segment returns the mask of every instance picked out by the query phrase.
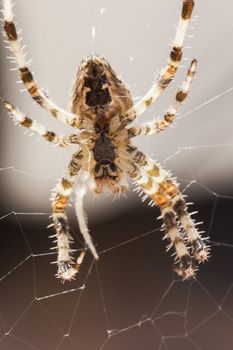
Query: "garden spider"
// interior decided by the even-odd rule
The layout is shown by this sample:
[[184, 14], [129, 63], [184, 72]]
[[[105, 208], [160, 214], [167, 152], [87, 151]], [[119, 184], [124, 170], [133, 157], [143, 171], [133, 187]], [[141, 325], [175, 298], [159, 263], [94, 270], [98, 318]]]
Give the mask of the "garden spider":
[[[89, 188], [99, 195], [104, 189], [116, 194], [120, 194], [127, 189], [126, 175], [133, 180], [151, 201], [150, 203], [160, 207], [166, 239], [170, 242], [168, 249], [173, 248], [175, 256], [175, 271], [184, 279], [194, 276], [197, 269], [194, 260], [200, 263], [208, 259], [209, 249], [193, 221], [187, 211], [185, 200], [176, 183], [170, 174], [148, 156], [144, 154], [131, 144], [131, 139], [138, 135], [150, 135], [161, 132], [167, 128], [175, 119], [178, 109], [187, 96], [196, 68], [196, 60], [192, 61], [184, 81], [164, 117], [155, 121], [138, 126], [129, 126], [133, 121], [149, 108], [174, 78], [182, 57], [183, 43], [194, 5], [194, 0], [183, 0], [182, 10], [168, 64], [162, 71], [158, 79], [144, 97], [134, 105], [130, 92], [118, 77], [104, 58], [95, 55], [85, 58], [80, 65], [73, 90], [71, 105], [71, 112], [64, 111], [54, 104], [50, 98], [39, 88], [26, 62], [13, 18], [12, 5], [11, 0], [3, 0], [4, 29], [11, 51], [14, 53], [20, 76], [32, 98], [55, 118], [75, 128], [76, 132], [72, 135], [62, 136], [57, 135], [23, 114], [8, 101], [4, 101], [6, 109], [14, 118], [17, 123], [36, 132], [49, 142], [64, 147], [71, 145], [76, 145], [77, 149], [54, 193], [52, 205], [56, 241], [58, 271], [56, 276], [63, 281], [73, 279], [79, 270], [87, 248], [89, 248], [95, 259], [98, 260], [98, 254], [89, 233], [83, 207], [83, 198]], [[80, 229], [85, 241], [85, 247], [75, 262], [70, 246], [72, 241], [65, 212], [74, 186], [76, 195], [75, 207]]]

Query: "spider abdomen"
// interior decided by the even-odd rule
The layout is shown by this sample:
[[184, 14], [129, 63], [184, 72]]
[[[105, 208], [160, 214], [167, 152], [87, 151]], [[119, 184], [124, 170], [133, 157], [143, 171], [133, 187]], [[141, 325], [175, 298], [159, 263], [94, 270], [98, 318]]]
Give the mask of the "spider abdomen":
[[75, 82], [72, 95], [71, 108], [72, 112], [80, 116], [81, 124], [86, 126], [87, 119], [94, 121], [96, 117], [97, 109], [99, 108], [104, 109], [106, 119], [110, 119], [116, 115], [120, 115], [130, 108], [133, 104], [131, 94], [125, 85], [117, 76], [107, 61], [103, 57], [92, 55], [85, 58], [81, 64], [78, 71]]
[[111, 101], [111, 97], [107, 85], [106, 87], [107, 80], [106, 76], [102, 71], [100, 72], [97, 70], [102, 67], [100, 67], [97, 65], [91, 65], [88, 70], [93, 69], [89, 73], [88, 77], [85, 78], [84, 86], [90, 89], [86, 94], [86, 105], [91, 107], [104, 106], [110, 103]]

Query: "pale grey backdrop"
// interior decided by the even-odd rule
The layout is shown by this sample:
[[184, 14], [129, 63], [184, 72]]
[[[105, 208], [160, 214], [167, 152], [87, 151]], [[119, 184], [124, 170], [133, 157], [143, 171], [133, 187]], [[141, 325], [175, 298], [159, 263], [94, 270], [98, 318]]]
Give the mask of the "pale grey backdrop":
[[[89, 1], [65, 0], [35, 1], [21, 0], [16, 2], [15, 10], [19, 27], [23, 29], [23, 43], [27, 45], [28, 58], [34, 58], [33, 69], [41, 87], [45, 89], [56, 103], [64, 108], [69, 108], [69, 96], [77, 67], [84, 56], [93, 53], [104, 55], [129, 86], [135, 98], [142, 96], [150, 87], [157, 71], [164, 67], [168, 58], [169, 48], [168, 44], [172, 42], [179, 17], [181, 1], [161, 1], [105, 0]], [[231, 187], [233, 171], [233, 127], [232, 105], [233, 91], [233, 56], [232, 43], [233, 21], [233, 5], [230, 0], [216, 1], [196, 1], [195, 16], [188, 34], [194, 37], [185, 40], [184, 58], [190, 60], [193, 56], [199, 60], [198, 73], [188, 100], [181, 110], [183, 118], [178, 121], [176, 128], [171, 128], [162, 135], [140, 138], [135, 141], [145, 151], [162, 162], [184, 181], [184, 185], [191, 182], [195, 192], [202, 196], [217, 189], [222, 194], [227, 194]], [[37, 136], [29, 138], [17, 127], [12, 127], [12, 122], [2, 110], [1, 126], [3, 142], [1, 168], [11, 168], [0, 173], [4, 182], [6, 213], [12, 210], [19, 212], [38, 212], [51, 211], [48, 199], [50, 191], [68, 163], [72, 152], [51, 147], [42, 141], [36, 142]], [[11, 65], [5, 58], [10, 53], [3, 48], [1, 58], [1, 64], [3, 68], [3, 78], [0, 95], [9, 99], [16, 104], [25, 112], [51, 129], [61, 133], [70, 132], [69, 128], [56, 121], [33, 103], [28, 94], [18, 92], [24, 87], [16, 84], [17, 72], [9, 72]], [[186, 68], [180, 69], [175, 83], [159, 99], [155, 106], [142, 117], [141, 121], [149, 120], [165, 111], [188, 66], [188, 60], [182, 60]], [[108, 216], [117, 209], [122, 209], [137, 199], [134, 195], [129, 195], [129, 201], [123, 200], [114, 204], [105, 212]], [[101, 207], [89, 199], [88, 204], [97, 212], [96, 217], [100, 217]]]

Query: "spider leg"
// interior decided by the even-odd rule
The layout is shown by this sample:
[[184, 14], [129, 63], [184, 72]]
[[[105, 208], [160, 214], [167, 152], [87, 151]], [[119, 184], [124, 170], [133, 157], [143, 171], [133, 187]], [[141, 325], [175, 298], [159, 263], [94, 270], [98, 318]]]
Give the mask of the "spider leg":
[[204, 242], [206, 239], [201, 238], [201, 233], [197, 230], [195, 221], [191, 217], [192, 214], [189, 214], [187, 210], [187, 205], [183, 196], [174, 180], [169, 177], [166, 184], [167, 188], [165, 192], [171, 197], [172, 207], [176, 213], [179, 220], [184, 230], [187, 243], [191, 248], [192, 254], [199, 263], [207, 261], [209, 257], [209, 253], [210, 249]]
[[152, 176], [148, 174], [144, 171], [138, 166], [134, 163], [132, 163], [128, 160], [121, 159], [120, 164], [121, 166], [131, 179], [133, 179], [146, 194], [146, 196], [150, 196], [153, 202], [160, 207], [161, 215], [163, 219], [165, 232], [165, 238], [169, 239], [170, 243], [167, 250], [168, 250], [174, 247], [175, 253], [175, 264], [177, 273], [185, 279], [195, 275], [196, 268], [193, 264], [192, 258], [190, 254], [187, 246], [178, 228], [176, 221], [176, 216], [171, 206], [170, 198], [166, 196], [159, 193], [157, 189], [158, 187], [153, 183]]
[[48, 131], [45, 127], [37, 122], [38, 121], [33, 120], [24, 114], [17, 108], [14, 107], [11, 103], [7, 101], [3, 101], [5, 107], [8, 112], [14, 119], [15, 123], [33, 131], [42, 137], [47, 141], [62, 147], [66, 147], [72, 144], [79, 144], [88, 140], [91, 135], [85, 130], [80, 131], [76, 134], [66, 135], [63, 136], [57, 135], [52, 131]]
[[183, 44], [188, 25], [189, 24], [194, 6], [194, 0], [183, 0], [183, 4], [180, 21], [177, 28], [172, 50], [171, 49], [170, 56], [167, 66], [162, 71], [158, 79], [144, 97], [139, 101], [136, 104], [123, 114], [122, 118], [122, 122], [125, 124], [132, 122], [135, 118], [139, 116], [149, 108], [155, 101], [158, 97], [166, 88], [173, 79], [179, 66], [182, 57], [183, 49]]
[[78, 127], [79, 119], [77, 115], [71, 113], [61, 109], [39, 88], [33, 76], [25, 59], [25, 55], [23, 49], [20, 44], [20, 38], [18, 38], [18, 33], [14, 21], [14, 17], [12, 7], [13, 6], [11, 0], [4, 0], [3, 3], [3, 10], [2, 10], [4, 22], [4, 28], [6, 36], [8, 40], [10, 50], [13, 52], [16, 61], [20, 76], [26, 88], [33, 99], [35, 101], [45, 109], [51, 113], [54, 117], [63, 122], [72, 126]]
[[84, 252], [82, 250], [81, 254], [76, 263], [73, 262], [72, 251], [70, 247], [71, 241], [72, 243], [72, 238], [69, 232], [69, 228], [67, 218], [65, 211], [68, 205], [70, 196], [78, 174], [81, 168], [83, 157], [82, 151], [78, 151], [78, 152], [74, 154], [70, 163], [65, 173], [60, 182], [56, 188], [52, 204], [53, 213], [52, 215], [55, 228], [56, 232], [56, 249], [58, 250], [58, 254], [57, 263], [58, 267], [57, 278], [60, 278], [63, 282], [66, 280], [70, 281], [74, 278], [78, 271], [84, 256]]
[[163, 118], [147, 123], [143, 125], [132, 127], [128, 129], [128, 133], [129, 139], [139, 135], [150, 135], [164, 131], [168, 127], [173, 123], [176, 117], [179, 108], [188, 95], [196, 70], [197, 61], [194, 59], [191, 63], [185, 79], [182, 84], [180, 88], [177, 92], [175, 98]]
[[142, 166], [146, 171], [150, 174], [151, 169], [157, 169], [158, 173], [158, 176], [153, 177], [155, 183], [158, 187], [158, 191], [164, 196], [167, 196], [171, 202], [171, 206], [173, 210], [176, 214], [183, 228], [184, 232], [184, 237], [188, 246], [191, 250], [192, 255], [198, 263], [204, 262], [208, 259], [209, 253], [209, 247], [204, 243], [205, 239], [201, 238], [201, 233], [197, 230], [195, 222], [191, 217], [187, 210], [187, 206], [184, 197], [180, 191], [177, 182], [171, 177], [169, 173], [163, 170], [156, 162], [152, 161], [149, 157], [145, 156], [146, 165]]
[[89, 248], [93, 255], [96, 260], [100, 259], [99, 258], [94, 245], [93, 244], [87, 225], [87, 217], [83, 207], [83, 200], [85, 195], [87, 191], [87, 185], [88, 177], [89, 177], [87, 172], [82, 172], [84, 173], [80, 173], [75, 191], [76, 196], [75, 205], [76, 215], [77, 215], [80, 231], [82, 235], [84, 238], [86, 246]]
[[[136, 171], [132, 172], [128, 172], [129, 176], [134, 179], [141, 189], [145, 192], [147, 196], [151, 198], [151, 203], [154, 203], [160, 207], [161, 213], [163, 219], [166, 236], [171, 242], [168, 248], [174, 246], [176, 257], [176, 272], [185, 279], [195, 275], [197, 268], [193, 265], [192, 258], [193, 257], [200, 263], [208, 259], [209, 249], [201, 235], [197, 230], [193, 221], [187, 211], [186, 203], [183, 196], [180, 192], [177, 183], [171, 178], [169, 173], [161, 168], [158, 164], [146, 156], [135, 147], [131, 147], [130, 150], [132, 159], [137, 166]], [[180, 232], [178, 224], [176, 220], [177, 216], [185, 232]]]

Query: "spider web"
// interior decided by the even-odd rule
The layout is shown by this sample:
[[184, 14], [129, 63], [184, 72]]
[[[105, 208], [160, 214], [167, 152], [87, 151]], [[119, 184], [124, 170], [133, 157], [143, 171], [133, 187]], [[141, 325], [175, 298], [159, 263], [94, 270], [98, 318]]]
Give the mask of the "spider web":
[[[77, 280], [69, 284], [62, 285], [54, 277], [56, 266], [50, 263], [57, 259], [48, 237], [54, 231], [45, 228], [50, 224], [50, 192], [69, 161], [72, 151], [60, 150], [25, 136], [22, 129], [14, 128], [4, 111], [0, 113], [2, 152], [0, 163], [1, 206], [0, 213], [1, 240], [0, 289], [0, 348], [4, 350], [50, 349], [63, 350], [129, 350], [228, 349], [233, 349], [233, 278], [231, 269], [233, 261], [232, 215], [233, 211], [232, 166], [233, 153], [232, 120], [231, 116], [233, 91], [232, 76], [232, 53], [229, 48], [232, 28], [232, 4], [225, 0], [211, 8], [211, 1], [196, 5], [195, 14], [200, 17], [188, 34], [195, 34], [194, 38], [187, 38], [186, 44], [193, 46], [192, 50], [186, 47], [184, 57], [190, 59], [194, 53], [199, 60], [198, 74], [187, 103], [183, 106], [176, 128], [171, 128], [162, 135], [136, 139], [135, 143], [176, 175], [188, 200], [194, 202], [193, 210], [198, 210], [197, 221], [203, 221], [202, 227], [210, 238], [212, 252], [210, 261], [200, 267], [196, 280], [181, 282], [171, 270], [172, 259], [165, 252], [166, 245], [160, 232], [159, 211], [141, 203], [134, 193], [128, 193], [128, 199], [112, 202], [111, 198], [94, 200], [88, 196], [86, 203], [90, 228], [101, 259], [97, 264], [88, 253]], [[179, 15], [179, 1], [171, 3], [149, 1], [136, 3], [130, 0], [110, 3], [106, 0], [56, 1], [33, 3], [23, 0], [16, 4], [17, 19], [22, 28], [30, 57], [36, 58], [33, 66], [41, 86], [48, 86], [55, 101], [62, 106], [66, 105], [66, 97], [77, 66], [83, 56], [91, 52], [102, 53], [129, 84], [136, 100], [149, 88], [155, 67], [163, 67], [168, 51], [165, 44], [174, 33], [174, 27]], [[15, 84], [17, 73], [9, 73], [10, 64], [5, 62], [7, 50], [3, 50], [0, 95], [10, 99], [29, 115], [54, 130], [63, 134], [71, 130], [55, 122], [33, 104], [27, 95], [18, 93]], [[173, 85], [141, 120], [149, 120], [165, 111], [186, 69], [181, 68]], [[69, 216], [76, 247], [80, 249], [83, 245], [71, 207]]]

